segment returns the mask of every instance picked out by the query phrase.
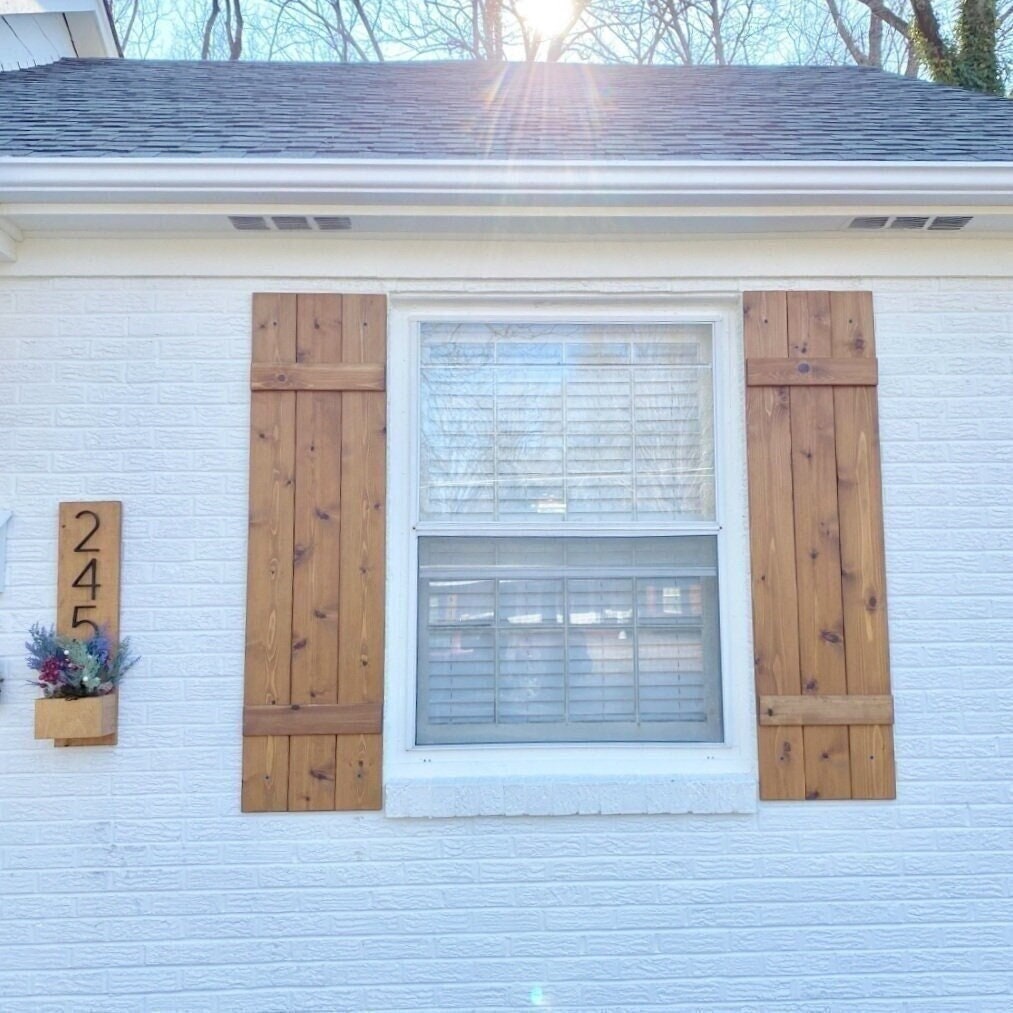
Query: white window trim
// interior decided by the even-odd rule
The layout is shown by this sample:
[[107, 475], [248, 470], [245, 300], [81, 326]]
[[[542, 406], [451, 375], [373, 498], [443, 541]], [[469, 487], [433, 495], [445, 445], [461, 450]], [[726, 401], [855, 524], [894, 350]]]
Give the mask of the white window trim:
[[[392, 302], [389, 324], [388, 375], [388, 497], [384, 754], [385, 812], [390, 816], [509, 815], [591, 812], [752, 812], [757, 804], [746, 477], [744, 371], [738, 301], [704, 301], [691, 297], [640, 295], [557, 299], [519, 292], [509, 297], [402, 298]], [[417, 418], [419, 407], [418, 357], [420, 324], [425, 321], [488, 321], [492, 319], [531, 322], [709, 323], [714, 327], [714, 380], [716, 495], [724, 743], [545, 743], [415, 746], [417, 543], [413, 530], [419, 449]], [[713, 526], [688, 524], [684, 533], [694, 533]]]

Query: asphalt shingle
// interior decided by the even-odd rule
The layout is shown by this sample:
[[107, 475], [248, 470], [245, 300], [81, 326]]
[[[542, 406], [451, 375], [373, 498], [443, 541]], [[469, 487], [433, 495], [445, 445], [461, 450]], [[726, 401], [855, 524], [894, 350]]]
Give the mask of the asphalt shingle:
[[855, 67], [669, 67], [495, 64], [456, 62], [381, 64], [233, 63], [104, 60], [66, 60], [50, 65], [0, 74], [0, 157], [187, 157], [628, 160], [788, 160], [1013, 161], [1013, 102]]

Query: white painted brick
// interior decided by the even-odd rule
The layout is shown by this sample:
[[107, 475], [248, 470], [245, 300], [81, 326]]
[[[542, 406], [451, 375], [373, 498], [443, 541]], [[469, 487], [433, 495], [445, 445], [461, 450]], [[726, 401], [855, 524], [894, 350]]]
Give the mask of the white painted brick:
[[[0, 377], [0, 498], [16, 512], [9, 539], [8, 584], [0, 605], [0, 937], [6, 941], [0, 983], [4, 1013], [250, 1013], [276, 1009], [422, 1011], [538, 1008], [609, 1010], [1006, 1012], [1013, 983], [1013, 837], [1013, 599], [1011, 371], [1013, 296], [1009, 279], [872, 279], [876, 293], [899, 800], [885, 803], [762, 804], [757, 811], [726, 815], [527, 816], [416, 820], [373, 814], [242, 814], [238, 812], [246, 518], [248, 315], [252, 291], [383, 287], [330, 279], [38, 278], [7, 276], [0, 297], [5, 372]], [[124, 689], [120, 744], [114, 751], [58, 750], [31, 739], [32, 696], [20, 658], [27, 625], [52, 615], [56, 505], [60, 499], [108, 498], [125, 501], [124, 626], [145, 658]], [[497, 787], [489, 809], [556, 812], [560, 803], [549, 784], [533, 788]], [[583, 811], [651, 808], [650, 788], [618, 783], [596, 797], [572, 793]], [[90, 940], [93, 952], [62, 959], [64, 937]], [[690, 277], [665, 282], [671, 291], [709, 290]], [[438, 801], [432, 793], [410, 800], [421, 814]], [[601, 285], [590, 278], [569, 286], [590, 291]]]

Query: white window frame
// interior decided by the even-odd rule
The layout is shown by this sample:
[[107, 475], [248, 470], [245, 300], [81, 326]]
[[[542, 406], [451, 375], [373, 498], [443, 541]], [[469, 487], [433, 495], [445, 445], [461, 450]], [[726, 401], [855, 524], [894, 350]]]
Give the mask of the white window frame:
[[[439, 816], [523, 812], [741, 812], [755, 808], [756, 776], [745, 448], [744, 375], [739, 299], [641, 295], [553, 299], [521, 292], [507, 296], [392, 297], [389, 324], [388, 375], [388, 496], [384, 755], [385, 809], [389, 815]], [[715, 497], [724, 742], [720, 743], [495, 743], [476, 745], [416, 745], [417, 541], [419, 462], [419, 368], [420, 324], [438, 322], [709, 324], [713, 329]], [[677, 527], [666, 526], [664, 534], [715, 534], [715, 523], [686, 521]]]

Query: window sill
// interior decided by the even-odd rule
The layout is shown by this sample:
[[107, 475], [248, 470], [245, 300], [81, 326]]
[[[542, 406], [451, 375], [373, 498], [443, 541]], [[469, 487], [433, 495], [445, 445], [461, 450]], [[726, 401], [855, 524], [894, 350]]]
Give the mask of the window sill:
[[391, 780], [385, 784], [384, 815], [395, 818], [437, 818], [479, 816], [529, 816], [672, 814], [749, 814], [758, 811], [756, 777], [743, 774], [719, 774], [693, 777], [511, 777], [453, 777]]

